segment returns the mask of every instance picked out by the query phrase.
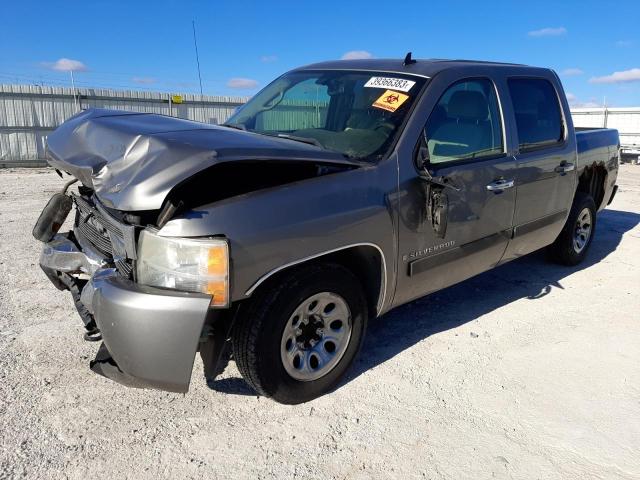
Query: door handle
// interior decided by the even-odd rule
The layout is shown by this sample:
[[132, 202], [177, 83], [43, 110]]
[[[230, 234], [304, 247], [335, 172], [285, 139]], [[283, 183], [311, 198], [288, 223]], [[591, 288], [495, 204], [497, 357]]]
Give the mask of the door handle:
[[495, 192], [499, 193], [504, 190], [514, 187], [515, 182], [516, 181], [512, 180], [499, 179], [487, 185], [486, 186], [486, 190]]
[[553, 170], [555, 170], [555, 172], [563, 174], [573, 171], [575, 168], [575, 164], [571, 163], [563, 162]]

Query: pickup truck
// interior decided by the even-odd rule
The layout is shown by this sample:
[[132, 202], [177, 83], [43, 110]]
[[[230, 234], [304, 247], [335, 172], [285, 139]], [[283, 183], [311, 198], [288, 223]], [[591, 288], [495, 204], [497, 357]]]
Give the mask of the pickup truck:
[[[160, 115], [98, 109], [84, 110], [65, 122], [48, 137], [48, 163], [73, 177], [48, 203], [34, 228], [34, 236], [45, 243], [39, 264], [57, 289], [70, 291], [85, 326], [87, 340], [103, 340], [90, 369], [125, 385], [187, 392], [197, 351], [202, 358], [205, 378], [212, 382], [232, 358], [246, 382], [258, 393], [288, 405], [308, 401], [335, 389], [361, 347], [368, 321], [394, 308], [545, 247], [551, 259], [572, 266], [585, 259], [596, 230], [597, 215], [615, 196], [619, 158], [618, 131], [607, 129], [575, 131], [565, 93], [555, 72], [549, 69], [478, 61], [414, 60], [409, 53], [406, 58], [336, 61], [314, 64], [285, 73], [244, 104], [224, 125], [208, 125]], [[59, 232], [71, 210], [75, 211], [72, 231]]]

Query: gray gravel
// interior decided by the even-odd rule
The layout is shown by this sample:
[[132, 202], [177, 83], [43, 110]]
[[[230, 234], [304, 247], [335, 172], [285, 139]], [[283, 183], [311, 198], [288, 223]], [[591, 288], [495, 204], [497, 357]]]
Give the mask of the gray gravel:
[[587, 263], [578, 268], [564, 268], [547, 263], [542, 254], [535, 254], [393, 311], [371, 325], [363, 351], [348, 380], [336, 392], [307, 404], [288, 408], [254, 395], [244, 385], [233, 363], [225, 373], [220, 392], [207, 388], [199, 360], [195, 364], [191, 389], [187, 395], [129, 389], [105, 380], [87, 370], [98, 345], [82, 342], [80, 323], [68, 293], [57, 292], [37, 266], [40, 245], [30, 237], [31, 228], [47, 198], [63, 184], [51, 170], [0, 170], [0, 478], [308, 478], [337, 479], [372, 478], [493, 478], [596, 479], [640, 478], [640, 167], [622, 166], [619, 197], [599, 218], [598, 232]]

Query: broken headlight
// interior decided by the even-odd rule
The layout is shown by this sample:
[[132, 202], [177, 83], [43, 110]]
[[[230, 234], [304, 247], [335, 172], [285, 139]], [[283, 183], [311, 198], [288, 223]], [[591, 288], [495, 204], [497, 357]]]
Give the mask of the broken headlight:
[[159, 236], [154, 230], [146, 229], [140, 233], [138, 248], [137, 273], [137, 281], [141, 284], [184, 291], [206, 293], [212, 296], [211, 305], [217, 307], [227, 307], [229, 303], [229, 254], [228, 243], [222, 239], [200, 239], [165, 237]]

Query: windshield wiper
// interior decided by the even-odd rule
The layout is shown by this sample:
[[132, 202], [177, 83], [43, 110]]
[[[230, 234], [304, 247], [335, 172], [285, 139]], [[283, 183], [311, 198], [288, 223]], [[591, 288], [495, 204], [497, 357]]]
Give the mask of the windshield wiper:
[[325, 148], [317, 139], [309, 137], [302, 137], [281, 133], [275, 133], [255, 132], [260, 133], [264, 135], [277, 137], [295, 141], [312, 145], [325, 149]]
[[245, 125], [241, 124], [222, 124], [220, 125], [229, 128], [231, 128], [244, 131], [247, 131], [247, 129]]

